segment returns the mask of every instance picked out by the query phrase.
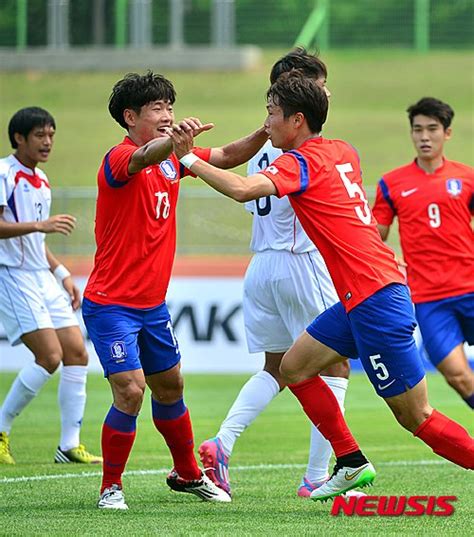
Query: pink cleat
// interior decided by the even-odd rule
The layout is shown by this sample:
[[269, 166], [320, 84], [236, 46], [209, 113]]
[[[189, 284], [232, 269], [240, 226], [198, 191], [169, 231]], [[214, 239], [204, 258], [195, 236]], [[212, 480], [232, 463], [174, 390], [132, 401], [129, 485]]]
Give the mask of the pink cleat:
[[[329, 477], [325, 480], [315, 484], [311, 482], [305, 477], [303, 477], [302, 481], [297, 491], [297, 495], [300, 497], [310, 498], [312, 491], [318, 488], [326, 482], [329, 478]], [[360, 491], [354, 490], [350, 490], [342, 495], [348, 497], [352, 496], [357, 497], [362, 497], [367, 495]]]
[[229, 473], [228, 468], [229, 458], [224, 452], [221, 440], [215, 437], [203, 442], [198, 449], [200, 459], [204, 467], [204, 471], [214, 484], [226, 492], [230, 497], [231, 493], [231, 489], [229, 479]]

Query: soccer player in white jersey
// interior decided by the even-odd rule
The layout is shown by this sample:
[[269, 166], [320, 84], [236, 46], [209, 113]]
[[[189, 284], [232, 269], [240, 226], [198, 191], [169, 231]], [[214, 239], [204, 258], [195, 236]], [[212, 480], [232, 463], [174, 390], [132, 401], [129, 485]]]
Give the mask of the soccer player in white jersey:
[[[228, 462], [237, 438], [284, 388], [285, 384], [280, 375], [279, 368], [283, 355], [317, 315], [338, 301], [336, 293], [322, 256], [303, 230], [287, 198], [267, 197], [246, 203], [246, 209], [253, 214], [252, 238], [250, 247], [254, 254], [247, 270], [244, 282], [243, 313], [249, 353], [265, 352], [265, 362], [263, 370], [251, 377], [243, 387], [221, 426], [216, 436], [202, 443], [199, 449], [201, 460], [210, 478], [219, 486], [230, 493]], [[309, 459], [305, 475], [298, 489], [298, 496], [309, 497], [312, 491], [329, 479], [328, 465], [331, 454], [331, 446], [318, 431], [316, 427], [312, 426]], [[305, 75], [316, 79], [326, 88], [327, 68], [317, 56], [308, 54], [305, 49], [299, 48], [282, 57], [273, 67], [269, 78], [273, 84], [282, 73], [299, 68]], [[342, 410], [348, 383], [349, 367], [347, 361], [329, 368], [322, 373], [337, 399]], [[268, 167], [283, 152], [268, 141], [248, 164], [247, 175], [253, 175]], [[364, 495], [359, 492], [352, 492], [356, 495]]]
[[52, 148], [55, 131], [55, 120], [46, 110], [36, 107], [27, 107], [16, 112], [10, 120], [8, 131], [14, 153], [0, 160], [0, 318], [12, 346], [24, 343], [34, 355], [34, 360], [22, 369], [14, 381], [0, 409], [0, 464], [15, 464], [10, 447], [10, 433], [13, 421], [36, 395], [62, 362], [58, 396], [61, 418], [61, 436], [54, 460], [58, 463], [101, 463], [102, 459], [89, 453], [81, 443], [79, 438], [86, 398], [86, 381], [88, 357], [75, 314], [80, 305], [80, 293], [67, 269], [58, 261], [45, 244], [45, 233], [70, 234], [75, 226], [75, 217], [65, 214], [50, 217], [51, 191], [47, 176], [35, 166], [40, 162], [47, 162]]

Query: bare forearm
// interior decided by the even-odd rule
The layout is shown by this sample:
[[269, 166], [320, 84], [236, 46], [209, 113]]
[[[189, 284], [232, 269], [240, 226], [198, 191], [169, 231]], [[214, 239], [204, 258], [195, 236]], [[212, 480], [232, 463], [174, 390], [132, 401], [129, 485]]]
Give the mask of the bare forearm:
[[49, 265], [52, 272], [61, 264], [59, 260], [55, 257], [47, 246], [45, 246], [46, 257]]
[[220, 168], [232, 168], [246, 162], [252, 158], [268, 139], [268, 135], [262, 127], [249, 135], [228, 144], [220, 148], [213, 148], [211, 154], [210, 163]]
[[136, 173], [141, 170], [151, 165], [156, 164], [166, 159], [171, 154], [173, 146], [170, 138], [158, 138], [149, 142], [135, 151], [130, 161], [128, 170], [130, 174]]
[[16, 223], [12, 222], [8, 222], [0, 220], [0, 239], [6, 239], [18, 237], [26, 235], [32, 233], [40, 231], [39, 226], [40, 228], [39, 222], [20, 222]]

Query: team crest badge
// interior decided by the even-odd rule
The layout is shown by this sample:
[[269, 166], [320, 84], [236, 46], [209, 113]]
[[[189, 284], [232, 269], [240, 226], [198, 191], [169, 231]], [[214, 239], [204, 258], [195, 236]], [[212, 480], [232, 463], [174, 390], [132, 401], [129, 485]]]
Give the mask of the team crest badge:
[[124, 362], [127, 355], [126, 346], [124, 342], [122, 341], [115, 341], [111, 346], [111, 354], [112, 358], [117, 362], [115, 363], [120, 363]]
[[447, 192], [453, 196], [458, 196], [461, 194], [462, 190], [462, 180], [460, 179], [452, 178], [447, 180], [446, 184]]
[[168, 159], [163, 161], [159, 164], [159, 166], [161, 171], [165, 177], [166, 178], [171, 181], [176, 179], [177, 175], [177, 172], [172, 161]]

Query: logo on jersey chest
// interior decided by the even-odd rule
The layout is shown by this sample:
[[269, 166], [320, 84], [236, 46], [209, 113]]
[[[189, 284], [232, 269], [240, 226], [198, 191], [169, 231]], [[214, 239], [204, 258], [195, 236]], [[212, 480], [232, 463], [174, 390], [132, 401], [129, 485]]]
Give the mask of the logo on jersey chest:
[[163, 161], [159, 164], [159, 167], [162, 173], [165, 178], [171, 181], [175, 180], [177, 177], [177, 172], [172, 161], [168, 159]]
[[455, 197], [460, 195], [462, 191], [462, 180], [460, 179], [455, 178], [451, 178], [446, 181], [446, 187], [447, 191], [450, 195], [455, 196]]
[[121, 341], [115, 341], [111, 346], [110, 348], [111, 352], [111, 356], [115, 361], [116, 363], [120, 363], [124, 362], [127, 355], [127, 352], [125, 342]]

